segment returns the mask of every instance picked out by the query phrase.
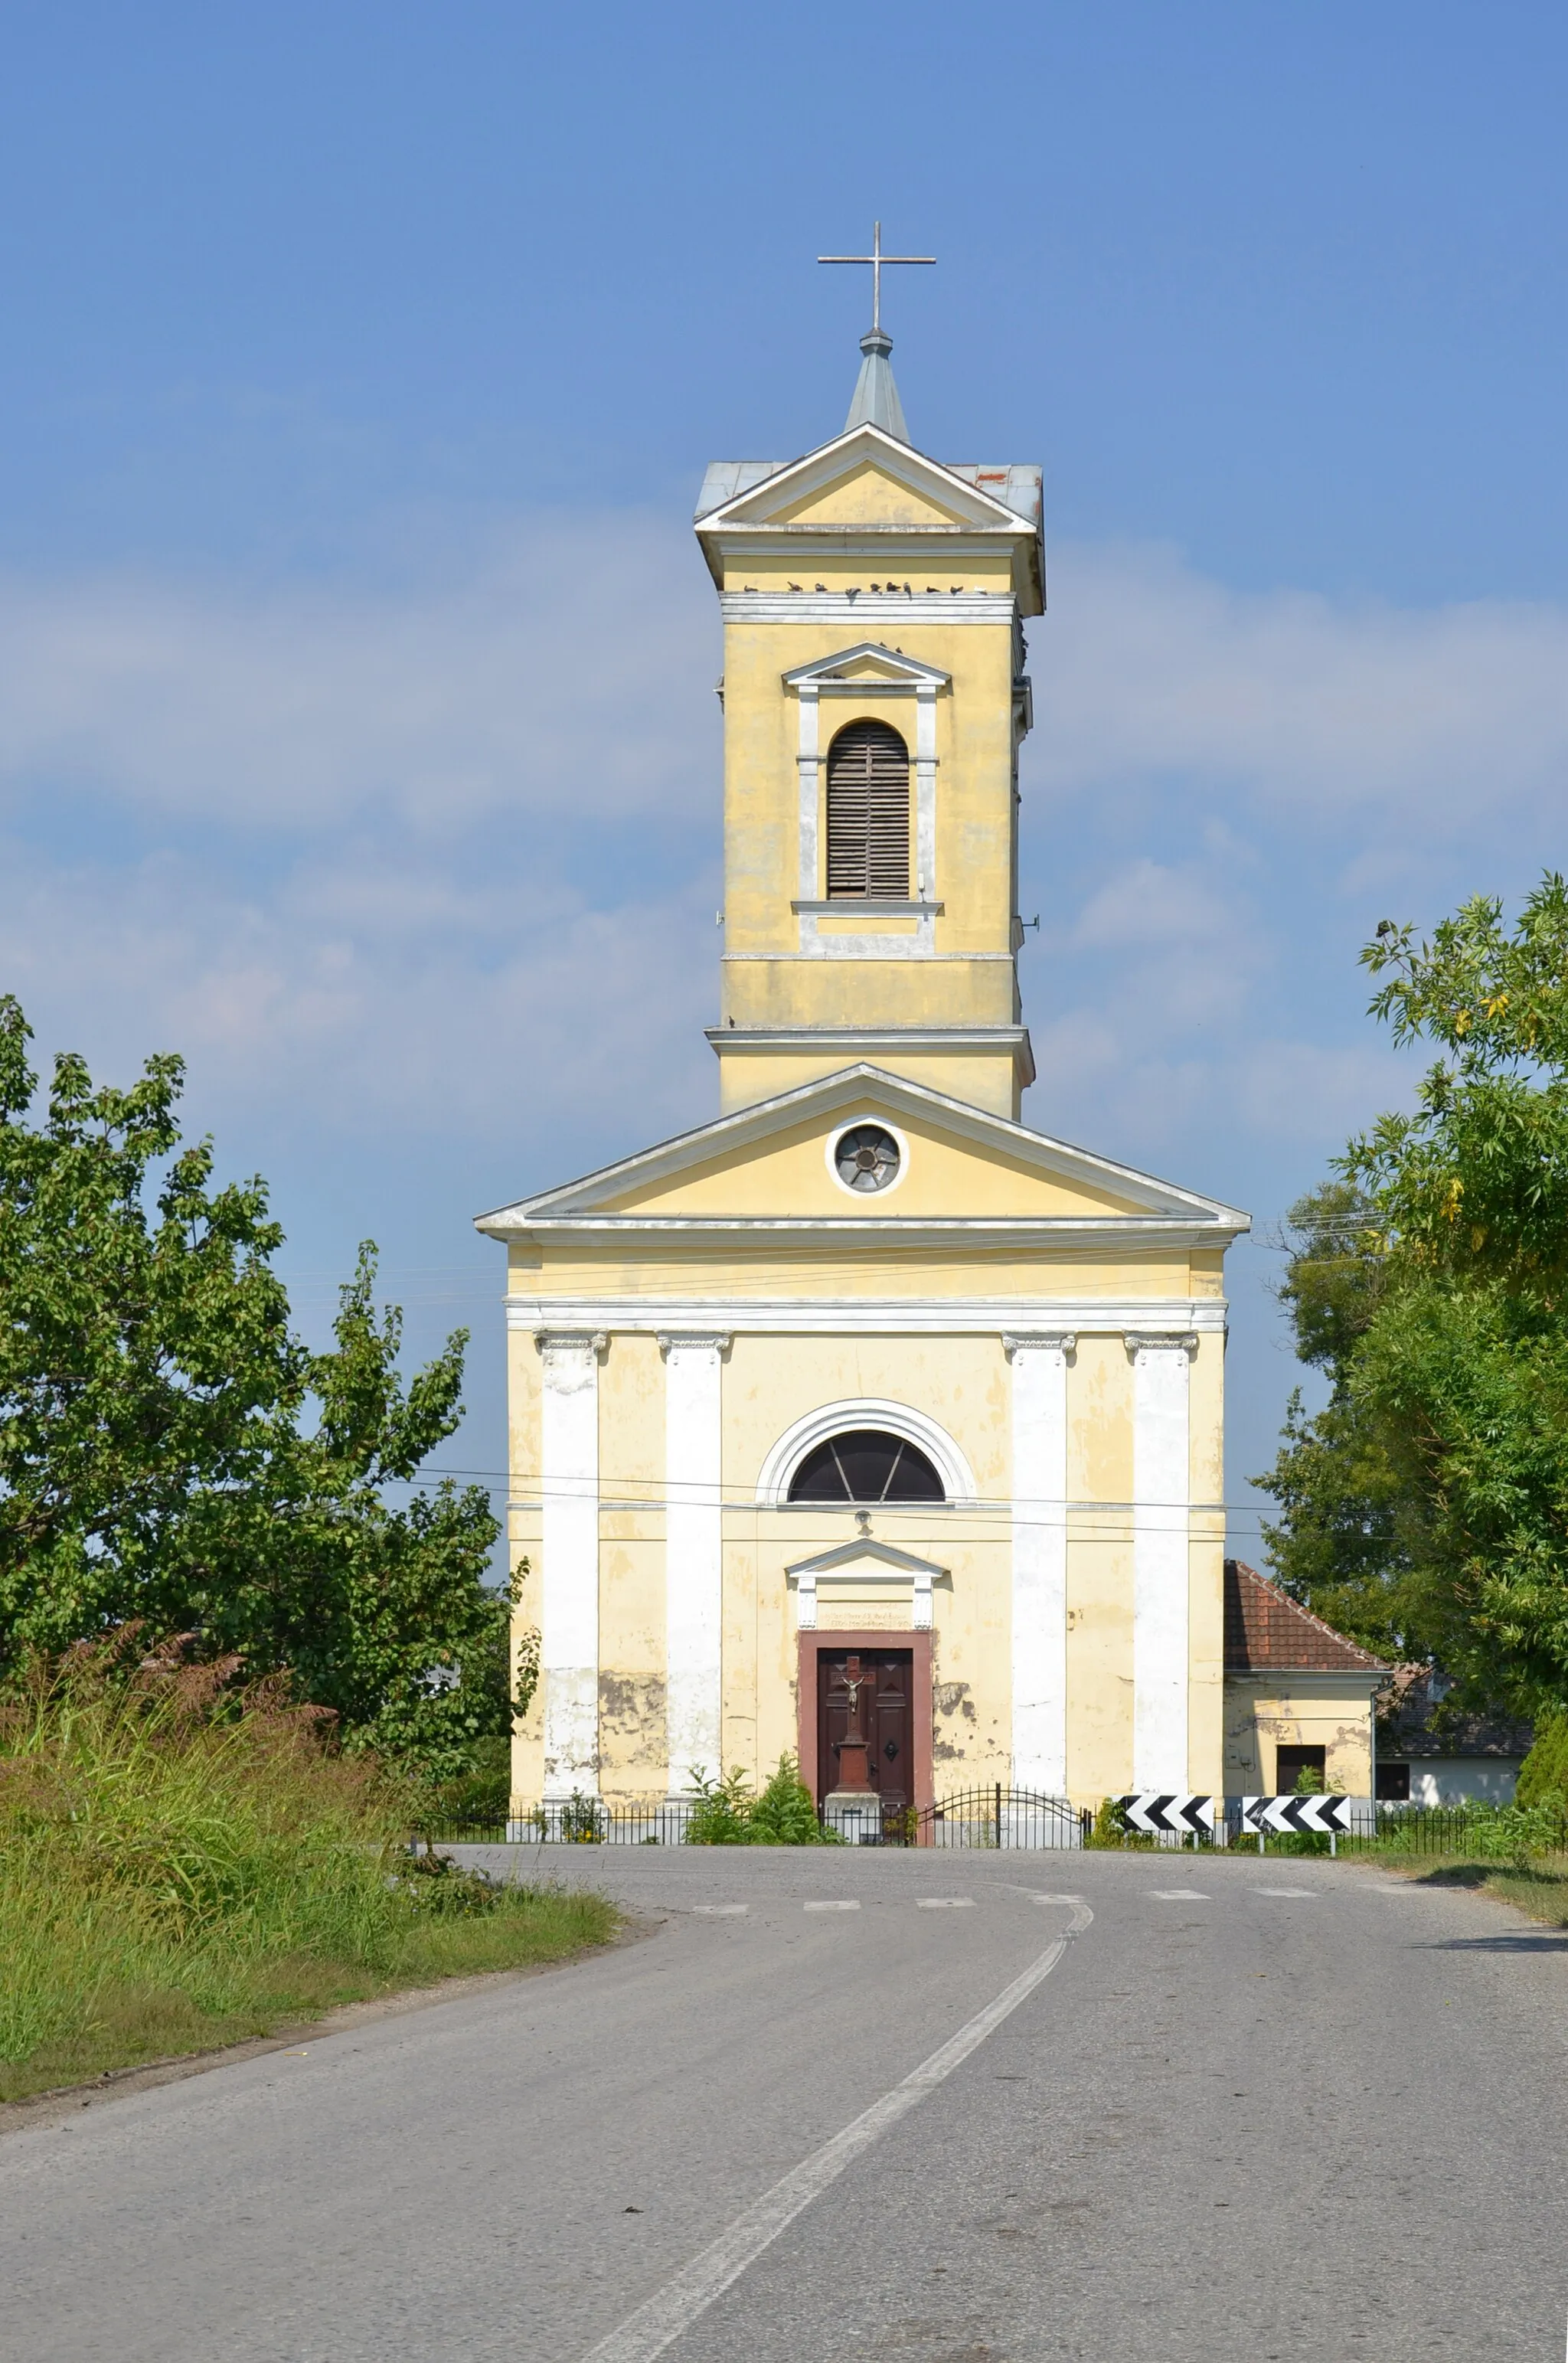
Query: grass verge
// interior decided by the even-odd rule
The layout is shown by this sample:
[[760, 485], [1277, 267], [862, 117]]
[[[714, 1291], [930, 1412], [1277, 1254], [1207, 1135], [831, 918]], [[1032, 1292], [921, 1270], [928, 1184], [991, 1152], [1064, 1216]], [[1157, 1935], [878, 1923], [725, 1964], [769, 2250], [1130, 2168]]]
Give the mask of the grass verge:
[[1545, 1925], [1568, 1928], [1568, 1855], [1538, 1858], [1525, 1865], [1504, 1864], [1456, 1856], [1414, 1865], [1408, 1855], [1382, 1857], [1370, 1854], [1359, 1858], [1382, 1869], [1399, 1871], [1417, 1884], [1460, 1886], [1506, 1902]]
[[262, 1690], [232, 1696], [215, 1672], [159, 1659], [127, 1671], [111, 1651], [82, 1652], [35, 1673], [0, 1709], [0, 2101], [271, 2032], [335, 2007], [465, 1975], [559, 1961], [614, 1936], [620, 1917], [607, 1899], [549, 1888], [492, 1890], [472, 1876], [408, 1857], [402, 1845], [406, 1803], [371, 1764], [347, 1759], [324, 1744], [318, 1722]]
[[159, 1979], [157, 1965], [148, 1961], [140, 1977], [120, 1978], [108, 1964], [81, 2009], [21, 2058], [0, 2059], [0, 2104], [143, 2065], [272, 2034], [349, 2002], [378, 1999], [455, 1978], [565, 1961], [613, 1940], [622, 1922], [609, 1900], [591, 1893], [547, 1888], [506, 1890], [484, 1916], [430, 1921], [409, 1930], [392, 1958], [375, 1969], [359, 1960], [304, 1952], [273, 1955], [226, 1978], [222, 1998], [199, 1999], [190, 1981], [191, 1963], [171, 1958]]

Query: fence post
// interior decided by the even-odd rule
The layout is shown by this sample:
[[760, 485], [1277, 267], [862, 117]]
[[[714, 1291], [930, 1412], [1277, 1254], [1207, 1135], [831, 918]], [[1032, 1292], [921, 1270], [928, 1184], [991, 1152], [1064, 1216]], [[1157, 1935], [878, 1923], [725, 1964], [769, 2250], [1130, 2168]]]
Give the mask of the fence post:
[[995, 1785], [996, 1844], [999, 1851], [1002, 1846], [1002, 1784], [998, 1781]]

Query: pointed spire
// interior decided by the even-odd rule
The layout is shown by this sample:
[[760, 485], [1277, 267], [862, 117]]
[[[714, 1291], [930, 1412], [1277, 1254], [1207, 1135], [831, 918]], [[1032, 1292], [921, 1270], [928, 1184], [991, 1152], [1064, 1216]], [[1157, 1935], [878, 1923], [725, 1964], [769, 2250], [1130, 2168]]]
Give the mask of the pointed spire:
[[864, 424], [872, 424], [905, 444], [911, 442], [890, 363], [891, 339], [876, 326], [860, 339], [860, 349], [864, 357], [847, 416], [845, 432]]

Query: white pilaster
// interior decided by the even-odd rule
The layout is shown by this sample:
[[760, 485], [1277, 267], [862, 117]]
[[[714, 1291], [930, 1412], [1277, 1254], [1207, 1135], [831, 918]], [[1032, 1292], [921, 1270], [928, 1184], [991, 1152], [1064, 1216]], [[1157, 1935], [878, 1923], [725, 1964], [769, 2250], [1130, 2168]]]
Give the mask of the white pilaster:
[[721, 1769], [723, 1585], [722, 1463], [722, 1361], [731, 1344], [727, 1334], [660, 1334], [659, 1344], [666, 1366], [666, 1486], [667, 1725], [669, 1791], [672, 1796], [688, 1792], [698, 1766], [715, 1776]]
[[602, 1332], [541, 1330], [535, 1334], [543, 1369], [541, 1430], [541, 1676], [544, 1696], [544, 1792], [547, 1799], [567, 1799], [576, 1792], [595, 1796], [598, 1787], [599, 1523], [598, 1373], [607, 1339]]
[[1003, 1343], [1012, 1365], [1012, 1775], [1014, 1786], [1058, 1796], [1066, 1791], [1066, 1514], [1067, 1481], [1066, 1374], [1076, 1338], [1068, 1332], [1004, 1337]]
[[799, 896], [803, 901], [814, 901], [824, 889], [819, 878], [820, 702], [815, 682], [801, 684], [799, 695], [798, 785], [799, 791]]
[[927, 902], [937, 898], [936, 859], [936, 682], [922, 683], [916, 692], [916, 791], [915, 804], [916, 878], [914, 882], [917, 898]]
[[1187, 1334], [1127, 1335], [1124, 1341], [1134, 1370], [1133, 1504], [1133, 1714], [1132, 1786], [1137, 1790], [1183, 1792], [1188, 1779], [1189, 1597], [1189, 1368], [1197, 1337]]

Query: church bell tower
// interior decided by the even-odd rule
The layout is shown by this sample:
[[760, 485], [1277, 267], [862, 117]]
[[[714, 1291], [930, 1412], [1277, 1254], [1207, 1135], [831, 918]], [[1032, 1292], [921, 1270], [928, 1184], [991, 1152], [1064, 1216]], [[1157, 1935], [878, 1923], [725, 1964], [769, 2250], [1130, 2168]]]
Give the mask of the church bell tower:
[[1017, 982], [1018, 758], [1032, 716], [1021, 622], [1044, 609], [1040, 468], [935, 462], [910, 441], [879, 315], [878, 241], [873, 262], [874, 318], [844, 432], [793, 462], [714, 462], [706, 472], [695, 528], [720, 595], [724, 643], [724, 939], [721, 1018], [708, 1035], [720, 1059], [721, 1108], [730, 1113], [863, 1059], [1014, 1121], [1034, 1070]]

